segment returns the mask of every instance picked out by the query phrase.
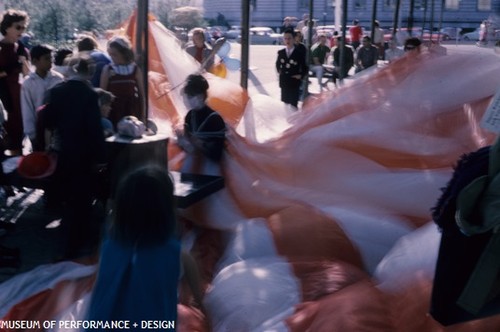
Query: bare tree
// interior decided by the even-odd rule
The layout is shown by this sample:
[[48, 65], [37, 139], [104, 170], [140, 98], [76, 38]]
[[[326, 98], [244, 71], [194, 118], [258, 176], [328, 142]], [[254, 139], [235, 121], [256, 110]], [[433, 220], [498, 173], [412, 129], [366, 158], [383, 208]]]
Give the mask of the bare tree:
[[[76, 33], [85, 31], [102, 32], [108, 29], [115, 29], [127, 20], [137, 6], [137, 0], [35, 0], [4, 0], [5, 9], [11, 8], [25, 10], [30, 16], [29, 32], [33, 34], [36, 42], [43, 42], [58, 46], [72, 42]], [[176, 25], [188, 28], [196, 26], [203, 26], [202, 8], [194, 7], [188, 11], [181, 10], [177, 14], [177, 8], [192, 4], [194, 0], [150, 0], [150, 11], [167, 27]]]

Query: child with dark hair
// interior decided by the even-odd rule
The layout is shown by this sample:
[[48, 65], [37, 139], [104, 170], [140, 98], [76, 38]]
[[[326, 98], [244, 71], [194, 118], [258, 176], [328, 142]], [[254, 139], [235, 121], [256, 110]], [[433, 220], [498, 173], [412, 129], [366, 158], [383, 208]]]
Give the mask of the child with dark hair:
[[188, 154], [183, 166], [183, 171], [194, 173], [200, 173], [216, 175], [220, 174], [219, 163], [222, 157], [224, 147], [226, 127], [224, 121], [220, 115], [206, 104], [208, 93], [209, 85], [206, 79], [201, 75], [190, 75], [187, 79], [183, 91], [184, 102], [189, 110], [185, 118], [183, 131], [177, 131], [180, 145]]
[[[147, 320], [168, 320], [173, 321], [177, 319], [178, 285], [183, 270], [189, 274], [193, 271], [190, 266], [183, 265], [188, 261], [182, 258], [180, 241], [177, 235], [177, 226], [173, 183], [167, 170], [156, 166], [145, 166], [128, 173], [119, 184], [113, 204], [113, 212], [107, 236], [102, 245], [98, 273], [86, 319], [107, 321], [118, 320], [142, 321]], [[201, 293], [197, 289], [195, 298], [201, 302]]]
[[90, 81], [94, 87], [99, 87], [102, 70], [104, 66], [110, 63], [111, 59], [103, 52], [99, 48], [98, 43], [95, 38], [89, 35], [87, 35], [80, 38], [77, 42], [77, 46], [78, 52], [85, 52], [89, 54], [94, 61], [96, 65], [95, 72]]
[[422, 43], [420, 39], [416, 37], [411, 37], [407, 39], [406, 38], [404, 45], [404, 51], [406, 52], [416, 50], [416, 51], [420, 51], [420, 47]]
[[35, 69], [24, 81], [21, 88], [21, 106], [24, 134], [30, 139], [32, 146], [36, 149], [40, 148], [36, 140], [37, 109], [44, 104], [45, 98], [48, 90], [57, 84], [63, 81], [63, 75], [51, 69], [52, 67], [52, 56], [54, 49], [48, 45], [36, 45], [30, 50], [31, 59]]
[[73, 55], [73, 51], [71, 49], [64, 47], [58, 49], [55, 53], [54, 62], [54, 70], [60, 73], [64, 76], [68, 75], [67, 74], [67, 63], [64, 63]]
[[143, 73], [134, 61], [134, 53], [130, 41], [124, 37], [117, 36], [112, 38], [108, 43], [108, 53], [111, 58], [112, 62], [104, 67], [101, 76], [100, 88], [111, 92], [117, 97], [113, 102], [109, 117], [114, 126], [124, 117], [130, 115], [134, 116], [143, 122], [146, 122], [144, 111], [145, 107], [145, 98]]
[[101, 122], [104, 132], [105, 137], [111, 136], [115, 133], [112, 122], [108, 119], [109, 113], [111, 109], [113, 101], [116, 97], [110, 92], [100, 88], [94, 88], [98, 95], [98, 103], [100, 108], [101, 114]]

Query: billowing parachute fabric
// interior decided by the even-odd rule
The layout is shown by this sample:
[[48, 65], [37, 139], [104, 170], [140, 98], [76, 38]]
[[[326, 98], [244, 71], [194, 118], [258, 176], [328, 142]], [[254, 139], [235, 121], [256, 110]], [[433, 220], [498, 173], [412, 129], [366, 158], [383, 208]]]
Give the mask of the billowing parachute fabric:
[[[281, 103], [263, 95], [248, 97], [241, 87], [207, 73], [214, 110], [220, 110], [229, 127], [227, 148], [222, 162], [226, 188], [179, 213], [199, 231], [191, 250], [200, 263], [204, 283], [206, 316], [187, 302], [178, 304], [177, 331], [207, 331], [207, 321], [214, 331], [488, 331], [500, 330], [500, 317], [496, 316], [445, 327], [434, 321], [428, 313], [440, 235], [438, 228], [431, 220], [431, 210], [453, 173], [453, 167], [461, 155], [491, 144], [496, 136], [480, 128], [479, 122], [500, 84], [500, 58], [493, 53], [441, 55], [431, 49], [408, 55], [386, 67], [370, 70], [343, 87], [306, 101], [302, 111], [290, 115]], [[95, 272], [82, 264], [42, 266], [0, 284], [0, 317], [11, 319], [83, 320]], [[157, 22], [149, 21], [151, 58], [149, 74], [151, 114], [161, 130], [171, 132], [186, 112], [181, 100], [179, 86], [188, 75], [198, 70], [197, 65], [183, 52], [172, 34]], [[38, 287], [23, 288], [35, 280]]]

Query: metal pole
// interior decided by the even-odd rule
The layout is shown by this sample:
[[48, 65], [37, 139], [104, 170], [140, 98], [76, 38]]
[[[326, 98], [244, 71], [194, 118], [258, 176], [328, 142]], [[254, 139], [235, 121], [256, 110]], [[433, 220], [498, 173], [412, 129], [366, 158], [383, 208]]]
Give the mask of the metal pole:
[[248, 88], [248, 84], [249, 52], [249, 37], [250, 15], [250, 0], [242, 0], [242, 17], [241, 40], [241, 60], [240, 83], [241, 87], [247, 90]]
[[[314, 0], [309, 0], [309, 12], [308, 29], [307, 46], [308, 50], [310, 50], [312, 44], [313, 28], [314, 23], [313, 14], [313, 8]], [[309, 56], [309, 52], [307, 53]]]
[[[281, 16], [283, 20], [285, 16], [284, 4], [284, 0], [281, 0]], [[278, 32], [282, 33], [284, 32], [280, 30]], [[284, 23], [284, 21], [281, 22]], [[278, 29], [280, 29], [279, 27]]]
[[415, 0], [410, 0], [409, 16], [408, 20], [408, 24], [407, 28], [410, 36], [412, 36], [412, 32], [414, 21], [414, 10]]
[[339, 63], [340, 68], [339, 77], [339, 84], [343, 84], [345, 63], [345, 58], [344, 60], [345, 54], [346, 37], [347, 23], [347, 0], [343, 0], [342, 3], [342, 46], [339, 53], [340, 58]]
[[136, 36], [136, 54], [138, 58], [138, 64], [141, 69], [143, 73], [144, 79], [144, 106], [145, 108], [144, 119], [140, 119], [147, 125], [147, 120], [149, 116], [148, 89], [148, 45], [149, 47], [148, 38], [148, 18], [149, 0], [138, 0], [138, 11], [137, 15]]
[[430, 27], [430, 42], [432, 42], [432, 38], [434, 25], [434, 21], [435, 7], [435, 1], [433, 0], [431, 0], [431, 10]]
[[[307, 25], [308, 27], [308, 33], [306, 46], [307, 50], [306, 55], [306, 62], [309, 66], [310, 60], [310, 52], [312, 39], [313, 21], [313, 5], [314, 1], [313, 0], [309, 0], [309, 17]], [[307, 73], [304, 81], [304, 98], [308, 96], [309, 94], [308, 87], [309, 89], [309, 74]]]
[[371, 38], [372, 42], [374, 40], [375, 30], [375, 21], [377, 17], [377, 0], [373, 0], [372, 7], [372, 14], [371, 31]]
[[428, 1], [426, 0], [424, 2], [424, 11], [422, 25], [421, 38], [423, 37], [423, 33], [425, 28], [425, 24], [427, 19], [427, 9]]
[[394, 24], [393, 31], [392, 35], [394, 39], [398, 28], [399, 15], [400, 5], [400, 0], [397, 0], [396, 3], [394, 14], [393, 22]]
[[441, 31], [442, 27], [443, 19], [444, 14], [445, 0], [443, 0], [441, 1], [440, 16], [439, 23], [438, 30], [439, 28], [438, 35], [438, 44], [441, 40]]

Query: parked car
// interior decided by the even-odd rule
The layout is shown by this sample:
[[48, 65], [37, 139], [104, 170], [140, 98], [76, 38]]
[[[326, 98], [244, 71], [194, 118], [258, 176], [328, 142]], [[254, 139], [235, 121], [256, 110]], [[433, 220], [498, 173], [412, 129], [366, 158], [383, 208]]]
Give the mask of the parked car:
[[451, 27], [445, 27], [441, 29], [440, 32], [441, 33], [443, 38], [442, 40], [460, 40], [461, 38], [461, 28]]
[[[278, 45], [283, 43], [282, 34], [275, 33], [273, 29], [269, 27], [253, 27], [249, 29], [249, 34], [250, 44], [261, 45]], [[237, 40], [241, 43], [241, 35]]]
[[229, 30], [225, 32], [224, 37], [227, 39], [237, 39], [241, 37], [241, 26], [232, 26]]
[[[476, 28], [474, 31], [462, 34], [462, 40], [469, 41], [477, 41], [480, 39], [481, 33], [481, 28]], [[491, 36], [489, 40], [499, 40], [500, 38], [500, 29], [494, 29], [493, 35]]]
[[466, 41], [478, 41], [479, 39], [480, 34], [480, 30], [478, 27], [477, 29], [471, 32], [466, 33], [462, 34], [462, 39]]
[[208, 26], [206, 29], [206, 30], [211, 37], [213, 41], [215, 41], [220, 38], [224, 36], [224, 34], [227, 29], [226, 27], [218, 26]]
[[[443, 33], [437, 31], [433, 31], [431, 35], [431, 30], [425, 29], [420, 28], [422, 27], [413, 27], [411, 31], [411, 36], [418, 38], [423, 41], [431, 41], [436, 42], [440, 41], [447, 40], [448, 36]], [[403, 45], [405, 40], [410, 37], [410, 34], [407, 28], [399, 28], [396, 33], [396, 38], [399, 45]]]
[[336, 30], [335, 27], [335, 25], [326, 25], [322, 26], [317, 26], [316, 29], [316, 34], [325, 34], [327, 38], [331, 38]]
[[[391, 30], [387, 28], [382, 28], [384, 38], [384, 42], [386, 43], [390, 41], [392, 38], [392, 30]], [[371, 37], [372, 31], [370, 30], [363, 30], [363, 36], [366, 36]]]

